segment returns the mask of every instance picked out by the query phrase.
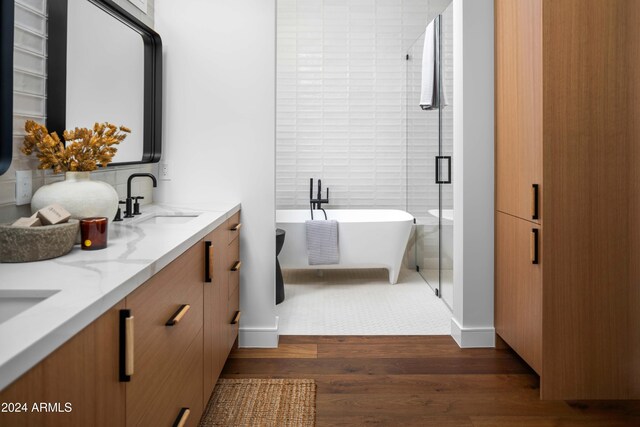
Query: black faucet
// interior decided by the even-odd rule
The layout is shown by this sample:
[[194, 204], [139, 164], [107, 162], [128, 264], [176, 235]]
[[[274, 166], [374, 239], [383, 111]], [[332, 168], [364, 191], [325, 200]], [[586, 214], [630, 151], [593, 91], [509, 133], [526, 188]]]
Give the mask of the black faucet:
[[318, 179], [318, 186], [317, 195], [316, 199], [313, 199], [313, 178], [310, 179], [310, 203], [311, 219], [314, 220], [313, 214], [313, 210], [316, 209], [321, 210], [324, 214], [326, 221], [327, 217], [326, 211], [322, 208], [322, 204], [329, 204], [329, 188], [327, 188], [326, 199], [322, 199], [321, 193], [322, 193], [321, 185], [321, 181], [322, 180]]
[[[139, 209], [139, 200], [144, 198], [139, 196], [137, 197], [132, 197], [131, 192], [131, 184], [133, 179], [137, 177], [146, 177], [150, 178], [153, 182], [153, 188], [157, 187], [157, 179], [153, 174], [149, 173], [135, 173], [130, 175], [127, 181], [127, 197], [125, 201], [125, 207], [124, 218], [131, 218], [135, 215], [139, 215], [141, 213]], [[135, 198], [135, 206], [132, 205]]]

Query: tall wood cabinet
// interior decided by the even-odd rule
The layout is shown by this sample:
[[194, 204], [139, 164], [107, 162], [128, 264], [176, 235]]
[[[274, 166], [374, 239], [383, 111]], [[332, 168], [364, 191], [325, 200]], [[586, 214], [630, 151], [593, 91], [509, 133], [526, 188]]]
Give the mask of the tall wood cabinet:
[[[0, 426], [33, 427], [72, 427], [197, 426], [230, 351], [237, 339], [239, 314], [239, 211], [160, 271], [16, 381], [0, 392], [0, 402], [28, 404], [28, 412], [14, 413], [0, 412]], [[33, 404], [41, 402], [57, 405], [44, 412], [33, 411]]]
[[635, 0], [495, 0], [496, 145], [496, 261], [495, 318], [496, 332], [540, 375], [542, 399], [611, 399], [640, 398], [640, 204], [640, 51], [640, 3]]

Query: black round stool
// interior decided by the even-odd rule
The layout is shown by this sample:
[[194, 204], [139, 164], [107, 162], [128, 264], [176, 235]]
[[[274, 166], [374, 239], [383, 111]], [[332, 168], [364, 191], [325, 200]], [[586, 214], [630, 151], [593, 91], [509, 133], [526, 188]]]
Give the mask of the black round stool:
[[284, 244], [285, 238], [285, 230], [280, 229], [276, 229], [276, 304], [279, 304], [285, 300], [285, 294], [283, 278], [281, 268], [277, 257], [281, 251]]

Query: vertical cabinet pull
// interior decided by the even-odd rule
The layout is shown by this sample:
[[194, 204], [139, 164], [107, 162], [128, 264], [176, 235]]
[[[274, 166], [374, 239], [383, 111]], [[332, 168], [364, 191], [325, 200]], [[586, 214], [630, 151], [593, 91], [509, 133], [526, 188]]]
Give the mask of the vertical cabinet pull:
[[173, 427], [184, 427], [190, 415], [190, 409], [185, 407], [186, 408], [181, 408], [181, 409], [173, 425]]
[[213, 270], [213, 249], [211, 241], [205, 241], [205, 278], [204, 282], [210, 283], [212, 282]]
[[125, 373], [128, 377], [134, 374], [134, 317], [130, 316], [125, 320], [126, 328], [126, 354]]
[[130, 381], [131, 377], [134, 373], [134, 316], [131, 315], [131, 311], [127, 309], [120, 311], [120, 370], [119, 375], [121, 383]]
[[173, 315], [165, 324], [165, 326], [173, 326], [179, 323], [184, 316], [189, 310], [190, 309], [190, 305], [188, 304], [184, 304], [180, 306], [180, 307]]
[[530, 251], [530, 255], [532, 264], [539, 264], [539, 229], [531, 229]]
[[531, 215], [532, 219], [536, 220], [539, 219], [539, 184], [532, 184], [531, 193]]

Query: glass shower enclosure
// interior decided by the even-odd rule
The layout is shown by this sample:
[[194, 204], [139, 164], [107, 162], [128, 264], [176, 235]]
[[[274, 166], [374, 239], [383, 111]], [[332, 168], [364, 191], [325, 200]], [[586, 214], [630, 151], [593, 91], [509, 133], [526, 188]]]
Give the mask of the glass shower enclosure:
[[422, 64], [425, 34], [421, 35], [409, 48], [406, 57], [406, 79], [407, 211], [415, 217], [414, 238], [415, 265], [416, 269], [437, 295], [451, 308], [453, 304], [453, 185], [452, 177], [453, 155], [453, 23], [452, 5], [448, 6], [435, 20], [435, 82], [434, 89], [439, 91], [439, 104], [433, 109], [423, 110], [420, 105], [422, 78]]

